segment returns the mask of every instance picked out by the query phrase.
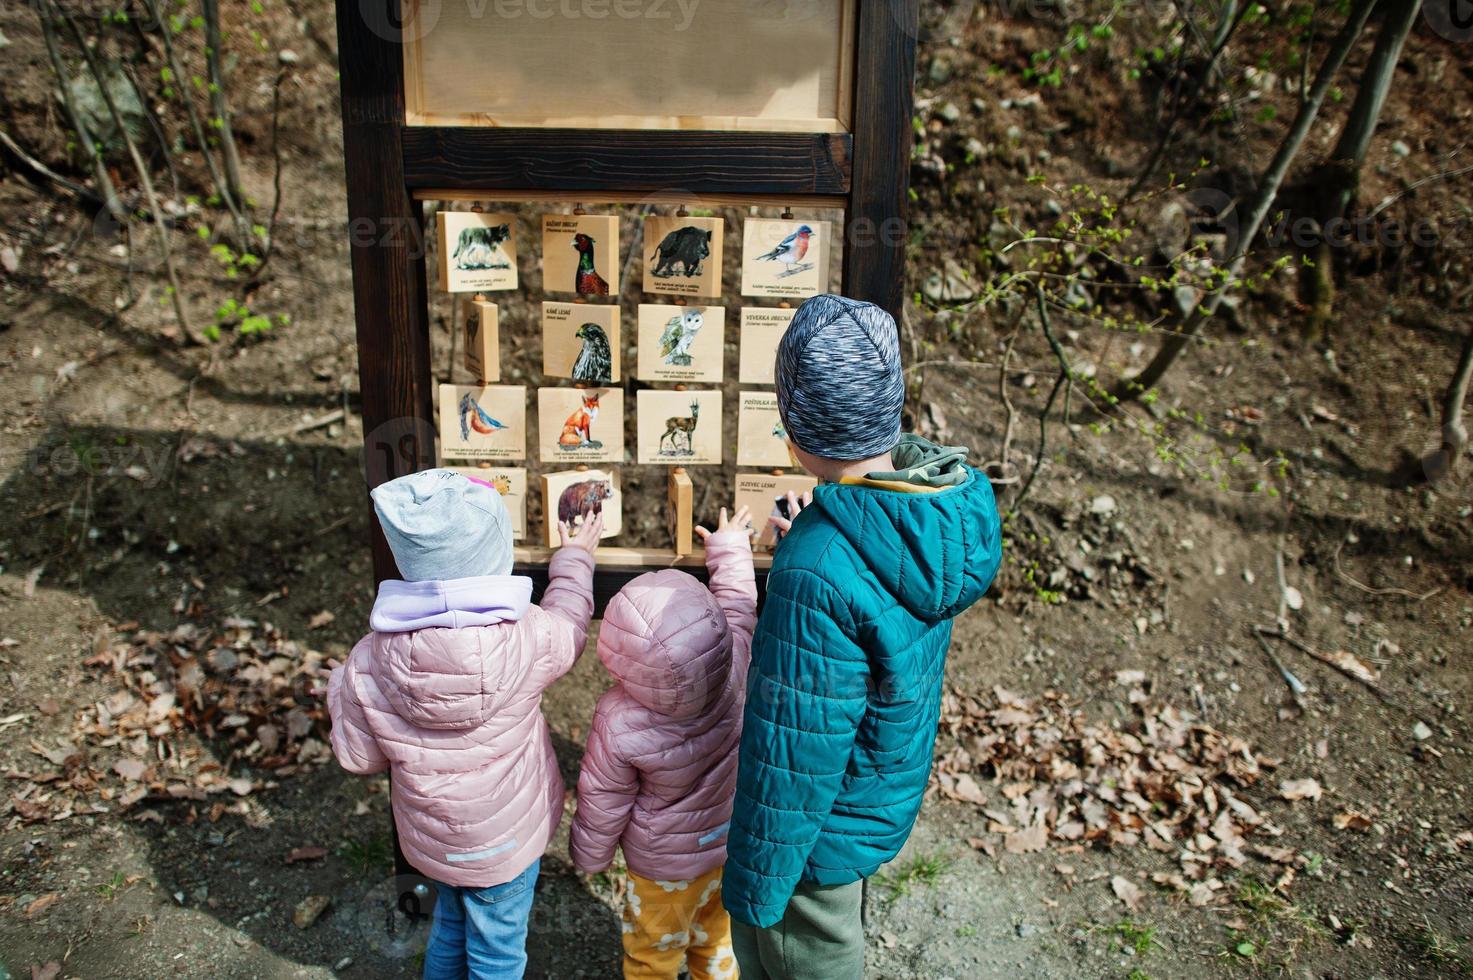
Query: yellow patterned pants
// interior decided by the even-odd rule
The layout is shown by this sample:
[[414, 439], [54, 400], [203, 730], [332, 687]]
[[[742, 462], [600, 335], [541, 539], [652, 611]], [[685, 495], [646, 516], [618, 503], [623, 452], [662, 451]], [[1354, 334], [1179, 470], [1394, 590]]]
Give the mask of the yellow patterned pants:
[[628, 980], [675, 980], [679, 973], [684, 960], [692, 980], [723, 980], [739, 976], [731, 943], [730, 920], [721, 902], [722, 868], [718, 868], [692, 880], [667, 881], [652, 880], [630, 873], [623, 916], [624, 977]]

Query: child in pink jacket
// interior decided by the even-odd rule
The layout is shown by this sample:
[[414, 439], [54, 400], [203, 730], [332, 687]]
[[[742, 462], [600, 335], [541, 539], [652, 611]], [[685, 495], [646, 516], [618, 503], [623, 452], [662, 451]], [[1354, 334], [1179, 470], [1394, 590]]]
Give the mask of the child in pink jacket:
[[370, 619], [371, 630], [330, 675], [328, 693], [334, 751], [343, 768], [362, 775], [391, 769], [392, 806], [400, 843], [411, 865], [436, 882], [438, 897], [424, 963], [425, 980], [522, 977], [526, 962], [525, 941], [540, 858], [561, 820], [564, 788], [540, 702], [545, 689], [570, 669], [583, 650], [593, 611], [592, 574], [602, 518], [593, 516], [574, 534], [561, 525], [562, 547], [552, 558], [542, 606], [531, 605], [532, 580], [512, 574], [512, 533], [506, 506], [494, 487], [445, 470], [428, 470], [387, 482], [373, 491], [374, 506], [403, 579], [382, 582]]
[[692, 980], [736, 976], [729, 921], [719, 893], [736, 778], [736, 760], [757, 604], [748, 513], [745, 507], [729, 520], [724, 509], [716, 533], [698, 529], [705, 542], [710, 590], [682, 571], [669, 569], [643, 575], [626, 585], [608, 605], [598, 639], [598, 654], [617, 682], [598, 701], [582, 765], [570, 844], [575, 867], [594, 874], [610, 866], [616, 846], [622, 846], [630, 877], [623, 928], [625, 978], [676, 978], [685, 959]]

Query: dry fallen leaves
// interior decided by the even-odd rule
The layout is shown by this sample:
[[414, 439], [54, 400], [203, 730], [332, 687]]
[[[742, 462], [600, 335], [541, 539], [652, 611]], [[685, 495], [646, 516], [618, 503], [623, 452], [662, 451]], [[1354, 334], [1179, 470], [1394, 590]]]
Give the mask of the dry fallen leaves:
[[1345, 811], [1333, 816], [1333, 825], [1340, 830], [1352, 829], [1359, 831], [1369, 830], [1373, 825], [1371, 820], [1362, 814], [1352, 811]]
[[1111, 878], [1111, 888], [1116, 897], [1132, 912], [1136, 912], [1140, 910], [1144, 895], [1139, 886], [1123, 876], [1117, 875]]
[[319, 860], [325, 857], [327, 852], [324, 847], [316, 846], [295, 847], [288, 855], [285, 862], [289, 865], [300, 862]]
[[1306, 800], [1317, 801], [1323, 794], [1323, 788], [1313, 777], [1282, 781], [1279, 788], [1280, 796], [1287, 800], [1293, 801]]

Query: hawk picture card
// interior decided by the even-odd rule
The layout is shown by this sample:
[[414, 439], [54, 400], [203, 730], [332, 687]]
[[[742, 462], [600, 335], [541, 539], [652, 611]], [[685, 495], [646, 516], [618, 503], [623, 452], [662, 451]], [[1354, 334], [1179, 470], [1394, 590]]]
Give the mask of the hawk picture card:
[[745, 295], [804, 299], [829, 290], [829, 246], [832, 226], [828, 221], [748, 219], [744, 224], [743, 238], [741, 294]]
[[440, 211], [436, 216], [439, 251], [439, 285], [442, 290], [450, 292], [484, 292], [518, 289], [516, 243], [516, 218], [514, 214], [462, 211]]
[[787, 433], [780, 416], [776, 395], [766, 391], [742, 391], [740, 395], [738, 418], [737, 464], [741, 466], [774, 467], [791, 467], [796, 465], [788, 446]]
[[542, 250], [543, 290], [549, 293], [568, 293], [596, 299], [619, 296], [619, 220], [617, 215], [543, 214], [542, 219]]
[[441, 384], [439, 388], [440, 398], [439, 432], [442, 458], [498, 462], [520, 461], [526, 457], [526, 388], [522, 386]]
[[624, 431], [623, 390], [619, 388], [570, 388], [551, 387], [538, 389], [538, 455], [543, 462], [567, 464], [608, 462], [623, 463], [625, 450]]
[[718, 390], [642, 390], [637, 393], [637, 461], [641, 464], [690, 465], [720, 464], [722, 460], [722, 392]]
[[547, 547], [556, 548], [560, 543], [558, 525], [561, 520], [575, 529], [596, 513], [602, 514], [605, 523], [599, 540], [616, 537], [622, 530], [622, 494], [618, 472], [614, 470], [587, 469], [543, 474], [541, 478], [543, 494], [545, 539]]
[[775, 365], [777, 348], [795, 313], [797, 308], [742, 307], [740, 318], [740, 340], [739, 381], [743, 384], [758, 384], [771, 385], [775, 383]]
[[449, 470], [490, 485], [502, 495], [511, 519], [514, 540], [524, 540], [526, 536], [527, 498], [528, 482], [527, 471], [523, 468], [509, 468], [448, 466]]
[[543, 350], [543, 375], [560, 377], [591, 385], [605, 385], [620, 381], [621, 354], [620, 311], [618, 305], [562, 302], [542, 302]]
[[495, 303], [473, 298], [464, 298], [462, 302], [462, 332], [464, 344], [464, 363], [467, 370], [483, 385], [500, 381], [499, 348], [499, 309]]
[[769, 520], [773, 515], [791, 519], [786, 497], [790, 491], [800, 498], [806, 493], [811, 493], [818, 484], [815, 478], [805, 475], [737, 474], [734, 510], [746, 505], [751, 512], [755, 534], [754, 547], [758, 550], [771, 550], [780, 536]]
[[724, 222], [722, 218], [706, 217], [651, 216], [645, 220], [643, 231], [644, 291], [648, 293], [704, 297], [721, 296]]
[[716, 306], [640, 304], [638, 311], [638, 350], [637, 375], [641, 380], [719, 383], [723, 380], [725, 353], [725, 308]]

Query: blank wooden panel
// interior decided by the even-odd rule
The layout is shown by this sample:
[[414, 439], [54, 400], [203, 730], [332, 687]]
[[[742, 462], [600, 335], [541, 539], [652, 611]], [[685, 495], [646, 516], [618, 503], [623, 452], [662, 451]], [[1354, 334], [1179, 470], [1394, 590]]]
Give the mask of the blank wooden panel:
[[411, 23], [405, 47], [406, 120], [410, 125], [840, 132], [849, 131], [856, 0], [806, 0], [754, 3], [749, 0], [647, 0], [640, 2], [562, 2], [558, 0], [488, 0], [484, 3], [451, 3], [438, 0], [403, 0]]

